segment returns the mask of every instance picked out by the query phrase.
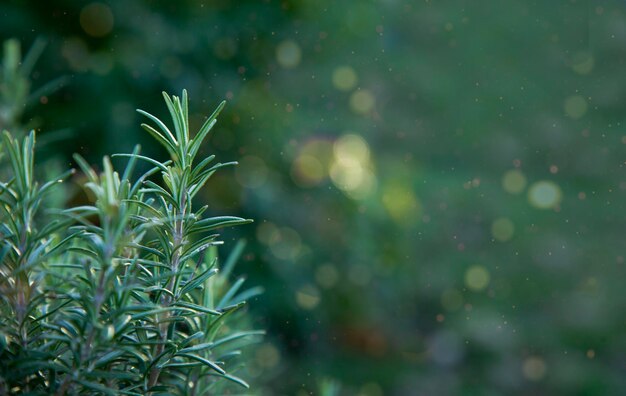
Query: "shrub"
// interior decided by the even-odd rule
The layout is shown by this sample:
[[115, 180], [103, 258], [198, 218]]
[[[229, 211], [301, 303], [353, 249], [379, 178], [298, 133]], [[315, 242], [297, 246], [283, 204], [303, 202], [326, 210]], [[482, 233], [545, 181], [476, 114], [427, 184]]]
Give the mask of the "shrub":
[[[252, 220], [232, 216], [206, 217], [207, 206], [196, 208], [193, 204], [194, 198], [216, 170], [235, 163], [214, 163], [214, 156], [198, 159], [198, 152], [224, 104], [220, 105], [194, 136], [189, 131], [187, 94], [184, 90], [181, 97], [163, 95], [172, 119], [173, 129], [148, 112], [139, 111], [150, 123], [141, 125], [169, 152], [170, 159], [164, 162], [141, 155], [138, 147], [130, 154], [118, 154], [129, 161], [121, 172], [115, 171], [109, 158], [104, 157], [100, 174], [78, 155], [75, 159], [86, 180], [83, 185], [91, 204], [63, 209], [45, 207], [47, 195], [67, 179], [71, 171], [44, 183], [37, 182], [34, 159], [35, 132], [18, 139], [5, 130], [2, 137], [2, 154], [8, 175], [0, 184], [0, 394], [81, 394], [138, 395], [177, 394], [194, 395], [224, 393], [231, 384], [249, 386], [235, 374], [240, 366], [236, 358], [242, 346], [255, 340], [263, 332], [241, 330], [248, 323], [241, 311], [245, 300], [261, 292], [258, 288], [242, 290], [243, 278], [230, 284], [229, 275], [244, 245], [239, 243], [223, 265], [218, 265], [216, 247], [219, 243], [216, 229], [245, 224]], [[138, 161], [149, 163], [150, 170], [134, 178]]]

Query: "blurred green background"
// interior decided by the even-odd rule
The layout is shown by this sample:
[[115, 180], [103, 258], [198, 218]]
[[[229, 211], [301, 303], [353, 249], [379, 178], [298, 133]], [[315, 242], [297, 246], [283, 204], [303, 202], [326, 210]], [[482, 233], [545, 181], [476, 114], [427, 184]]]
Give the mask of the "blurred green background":
[[204, 153], [215, 153], [220, 161], [239, 160], [239, 167], [221, 172], [210, 183], [203, 198], [212, 213], [256, 218], [255, 224], [225, 233], [225, 254], [241, 236], [247, 238], [246, 257], [237, 270], [267, 290], [250, 304], [255, 326], [268, 329], [267, 340], [249, 352], [250, 380], [263, 395], [319, 395], [319, 381], [329, 378], [341, 383], [343, 394], [383, 395], [626, 395], [626, 265], [625, 260], [626, 130], [626, 2], [597, 0], [411, 1], [241, 0], [125, 1], [5, 1], [0, 2], [0, 39], [19, 38], [25, 50], [39, 37], [48, 43], [31, 76], [34, 89], [62, 75], [66, 85], [27, 110], [22, 120], [41, 128], [41, 138], [65, 130], [45, 147], [70, 166], [70, 153], [79, 152], [95, 164], [103, 154], [129, 151], [138, 142], [149, 155], [164, 156], [141, 128], [136, 107], [167, 118], [160, 92], [189, 90], [193, 124], [198, 126], [222, 99], [229, 101]]

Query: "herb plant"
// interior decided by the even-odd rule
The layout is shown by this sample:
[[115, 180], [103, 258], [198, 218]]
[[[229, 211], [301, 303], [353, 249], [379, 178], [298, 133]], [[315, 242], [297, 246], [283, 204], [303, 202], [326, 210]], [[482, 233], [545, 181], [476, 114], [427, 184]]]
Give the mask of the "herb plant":
[[[245, 300], [261, 292], [260, 288], [242, 289], [243, 278], [231, 283], [229, 279], [234, 265], [244, 247], [240, 242], [222, 266], [218, 264], [216, 245], [220, 244], [216, 230], [225, 227], [246, 224], [252, 220], [229, 216], [207, 217], [207, 206], [194, 207], [194, 198], [216, 170], [236, 163], [214, 163], [214, 156], [198, 158], [199, 149], [213, 126], [224, 103], [210, 116], [195, 135], [189, 131], [187, 94], [184, 90], [181, 97], [164, 95], [173, 128], [147, 112], [139, 111], [149, 122], [141, 126], [169, 152], [170, 160], [160, 161], [141, 155], [138, 147], [130, 154], [115, 155], [127, 159], [127, 166], [120, 172], [116, 171], [108, 157], [104, 158], [100, 174], [78, 155], [74, 157], [86, 180], [83, 184], [91, 203], [65, 209], [45, 208], [46, 196], [73, 172], [68, 172], [42, 184], [36, 181], [34, 131], [20, 139], [3, 131], [2, 156], [8, 174], [0, 184], [0, 394], [202, 395], [228, 392], [230, 386], [249, 386], [238, 374], [240, 348], [261, 336], [264, 332], [241, 329], [248, 324], [242, 310]], [[148, 162], [150, 169], [138, 177], [134, 177], [137, 161]]]
[[19, 41], [15, 39], [10, 39], [3, 42], [2, 61], [0, 68], [0, 130], [9, 130], [15, 135], [21, 135], [30, 128], [36, 126], [37, 122], [29, 121], [30, 125], [24, 125], [20, 122], [25, 110], [32, 107], [43, 97], [53, 93], [66, 83], [66, 77], [56, 78], [34, 89], [29, 78], [37, 61], [45, 47], [44, 39], [37, 39], [23, 57]]

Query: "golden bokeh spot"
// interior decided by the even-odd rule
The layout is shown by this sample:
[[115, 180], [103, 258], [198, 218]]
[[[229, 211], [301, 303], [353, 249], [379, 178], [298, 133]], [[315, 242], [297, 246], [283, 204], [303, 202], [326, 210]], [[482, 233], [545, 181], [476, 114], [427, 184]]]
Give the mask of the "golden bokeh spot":
[[292, 164], [291, 171], [292, 178], [300, 187], [310, 187], [318, 185], [325, 179], [326, 175], [324, 167], [320, 161], [315, 156], [304, 154], [298, 156]]
[[303, 144], [292, 164], [291, 171], [291, 176], [295, 183], [301, 187], [311, 187], [319, 184], [327, 178], [329, 170], [330, 164], [333, 160], [333, 145], [329, 140], [317, 138], [314, 138]]
[[296, 292], [296, 303], [302, 308], [307, 310], [311, 310], [315, 308], [320, 302], [321, 298], [319, 290], [315, 286], [311, 285], [305, 285]]
[[265, 343], [257, 348], [256, 353], [256, 361], [258, 365], [264, 368], [270, 369], [276, 367], [280, 361], [280, 353], [276, 347], [270, 343]]
[[333, 161], [330, 168], [329, 173], [331, 179], [335, 185], [350, 197], [358, 200], [366, 198], [375, 190], [377, 183], [376, 177], [373, 172], [370, 157], [370, 150], [368, 144], [363, 138], [356, 134], [348, 133], [339, 138], [333, 146]]
[[294, 68], [299, 65], [302, 56], [302, 52], [300, 47], [295, 41], [291, 40], [285, 40], [278, 45], [276, 49], [276, 57], [278, 64], [284, 68]]
[[355, 113], [362, 114], [367, 114], [372, 111], [375, 105], [375, 98], [372, 92], [366, 89], [362, 89], [355, 92], [350, 96], [350, 107]]
[[354, 88], [358, 82], [358, 78], [356, 73], [352, 67], [348, 66], [341, 66], [336, 68], [333, 72], [332, 76], [332, 80], [333, 86], [337, 89], [341, 91], [348, 91]]
[[547, 372], [547, 367], [545, 361], [540, 357], [532, 356], [525, 359], [522, 366], [522, 371], [525, 377], [529, 380], [534, 381], [539, 381], [544, 378]]
[[333, 155], [333, 144], [330, 140], [320, 139], [311, 139], [303, 145], [300, 150], [300, 154], [305, 155], [310, 155], [318, 159], [326, 168], [332, 159]]
[[358, 163], [348, 163], [336, 162], [331, 166], [330, 175], [332, 180], [337, 187], [345, 191], [355, 190], [365, 179], [365, 169]]
[[369, 168], [365, 168], [365, 172], [364, 173], [360, 183], [354, 188], [349, 190], [344, 191], [346, 195], [355, 200], [362, 200], [367, 198], [371, 196], [372, 192], [376, 191], [377, 184], [377, 180], [373, 172]]
[[309, 155], [314, 157], [318, 159], [320, 163], [324, 166], [325, 170], [327, 170], [330, 162], [332, 161], [333, 155], [333, 142], [329, 141], [330, 140], [316, 138], [308, 141], [301, 147], [299, 155]]
[[355, 161], [364, 164], [368, 163], [370, 156], [370, 150], [366, 141], [360, 136], [352, 133], [348, 133], [340, 137], [335, 143], [333, 147], [335, 158], [339, 161], [346, 161], [350, 162]]
[[463, 295], [459, 290], [455, 289], [447, 289], [442, 293], [441, 298], [441, 306], [448, 311], [455, 311], [461, 308], [463, 304]]
[[302, 248], [302, 243], [300, 235], [293, 229], [286, 227], [282, 227], [274, 233], [269, 241], [270, 250], [275, 257], [284, 260], [293, 260], [298, 256]]
[[513, 237], [515, 228], [513, 222], [508, 218], [502, 217], [496, 219], [492, 224], [491, 229], [492, 235], [497, 241], [504, 242], [509, 240]]
[[562, 197], [562, 193], [560, 188], [555, 182], [544, 180], [534, 183], [530, 188], [528, 194], [528, 199], [531, 205], [540, 209], [548, 209], [556, 207], [560, 204]]
[[112, 31], [114, 24], [114, 17], [110, 7], [104, 3], [94, 2], [84, 7], [81, 11], [79, 17], [80, 24], [83, 30], [89, 35], [93, 37], [104, 37]]
[[580, 95], [572, 95], [565, 99], [564, 104], [564, 108], [565, 112], [570, 118], [574, 119], [578, 119], [585, 115], [588, 109], [588, 104], [584, 97]]
[[488, 285], [490, 281], [490, 275], [488, 271], [484, 266], [478, 265], [473, 265], [466, 271], [465, 276], [465, 284], [470, 290], [478, 292], [484, 290]]
[[505, 173], [502, 180], [502, 185], [505, 191], [512, 194], [518, 194], [522, 192], [525, 188], [527, 184], [526, 178], [522, 172], [518, 170], [514, 169]]
[[279, 233], [278, 227], [274, 223], [268, 222], [264, 222], [257, 226], [256, 231], [256, 236], [258, 240], [262, 243], [266, 245], [270, 245], [271, 243], [276, 237]]
[[418, 221], [421, 211], [421, 204], [418, 198], [409, 187], [401, 183], [393, 183], [385, 186], [382, 197], [382, 202], [385, 208], [393, 220], [397, 223], [404, 225], [409, 225]]

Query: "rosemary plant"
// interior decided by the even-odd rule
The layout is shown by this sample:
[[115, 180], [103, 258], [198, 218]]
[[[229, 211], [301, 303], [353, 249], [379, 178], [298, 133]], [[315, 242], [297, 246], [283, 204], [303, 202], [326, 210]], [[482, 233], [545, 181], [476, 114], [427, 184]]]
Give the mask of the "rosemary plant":
[[41, 97], [48, 95], [56, 91], [66, 83], [66, 77], [60, 77], [48, 82], [33, 90], [29, 78], [34, 66], [45, 48], [45, 42], [41, 39], [36, 40], [23, 57], [19, 41], [15, 39], [10, 39], [3, 42], [2, 59], [0, 66], [0, 130], [9, 130], [15, 135], [22, 135], [28, 130], [28, 126], [24, 126], [20, 121], [25, 110], [37, 103]]
[[[243, 331], [237, 318], [247, 299], [261, 292], [259, 288], [242, 290], [243, 278], [230, 284], [229, 275], [243, 248], [240, 242], [219, 272], [216, 246], [220, 244], [215, 231], [223, 227], [245, 224], [252, 220], [229, 216], [206, 217], [207, 206], [195, 208], [192, 201], [216, 170], [234, 163], [213, 163], [214, 156], [197, 160], [198, 152], [224, 104], [220, 105], [193, 137], [189, 129], [187, 92], [183, 91], [182, 97], [163, 95], [173, 122], [172, 130], [152, 114], [140, 111], [155, 126], [141, 125], [169, 152], [170, 160], [160, 161], [139, 154], [139, 146], [132, 154], [118, 154], [129, 162], [121, 174], [115, 171], [109, 158], [105, 157], [100, 175], [79, 156], [74, 157], [86, 179], [84, 186], [92, 204], [52, 212], [55, 220], [44, 223], [37, 223], [37, 214], [47, 193], [70, 173], [39, 186], [34, 179], [34, 132], [19, 141], [4, 131], [3, 153], [8, 158], [11, 177], [0, 185], [0, 394], [55, 394], [198, 395], [224, 393], [229, 385], [249, 387], [247, 383], [236, 375], [241, 347], [261, 336], [263, 331]], [[152, 168], [137, 178], [133, 178], [136, 161], [146, 161]]]
[[[20, 142], [5, 131], [3, 135], [3, 146], [13, 177], [7, 182], [0, 182], [0, 365], [0, 394], [6, 394], [10, 391], [27, 391], [40, 388], [44, 385], [44, 380], [39, 374], [39, 364], [53, 359], [54, 351], [50, 349], [41, 349], [43, 332], [40, 323], [50, 308], [47, 304], [43, 281], [46, 263], [55, 257], [71, 239], [71, 236], [61, 239], [62, 231], [68, 224], [67, 219], [60, 218], [44, 224], [38, 221], [38, 213], [46, 194], [64, 177], [48, 182], [41, 186], [34, 180], [34, 158], [33, 153], [35, 140], [33, 131]], [[21, 383], [15, 389], [14, 383]]]

